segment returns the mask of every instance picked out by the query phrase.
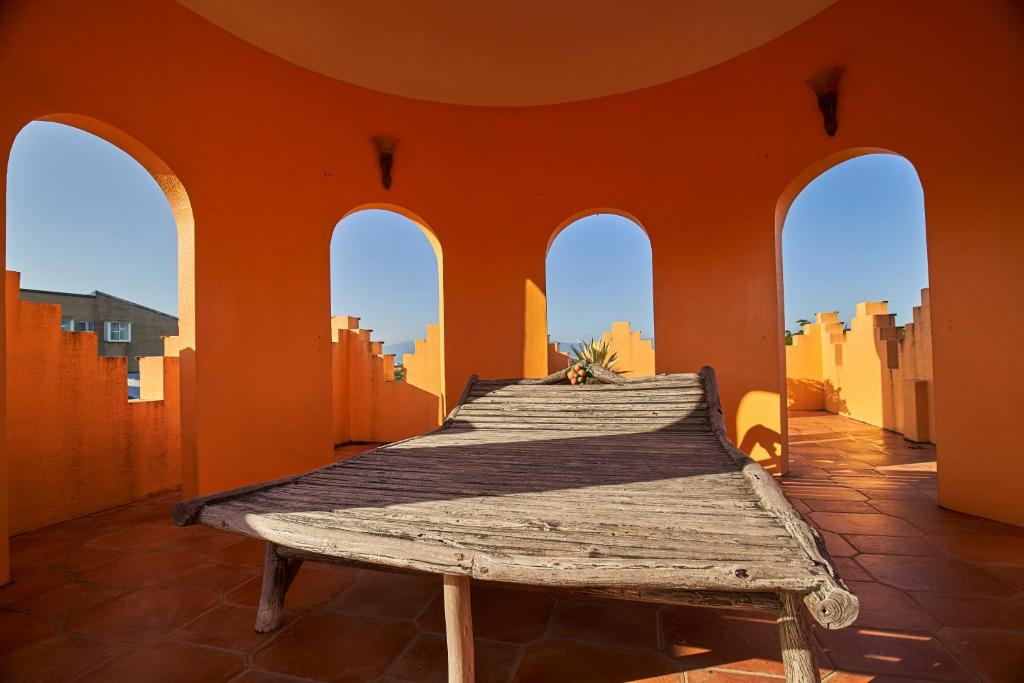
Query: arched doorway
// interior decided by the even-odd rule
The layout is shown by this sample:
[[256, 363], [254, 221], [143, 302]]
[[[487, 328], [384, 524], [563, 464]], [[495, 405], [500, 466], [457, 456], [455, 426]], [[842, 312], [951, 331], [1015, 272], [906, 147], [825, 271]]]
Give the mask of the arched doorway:
[[614, 369], [631, 378], [654, 374], [654, 329], [652, 251], [646, 232], [635, 220], [618, 213], [593, 212], [571, 220], [555, 232], [549, 245], [546, 262], [546, 277], [549, 373], [564, 368], [570, 359], [584, 353], [615, 355]]
[[916, 441], [932, 441], [934, 432], [933, 401], [927, 259], [923, 190], [915, 168], [905, 157], [874, 149], [854, 150], [815, 166], [793, 183], [780, 204], [781, 307], [788, 410], [825, 410], [901, 433]]
[[388, 441], [407, 437], [438, 426], [444, 415], [443, 318], [441, 289], [442, 257], [440, 242], [421, 219], [398, 207], [368, 206], [350, 212], [336, 226], [331, 239], [331, 293], [333, 428], [335, 444]]
[[[190, 202], [181, 182], [159, 158], [134, 138], [94, 118], [68, 114], [46, 117], [26, 125], [16, 138], [8, 157], [6, 216], [7, 266], [23, 273], [7, 273], [5, 313], [7, 469], [9, 473], [4, 510], [10, 535], [135, 501], [189, 484], [194, 472], [194, 451], [183, 452], [183, 411], [182, 393], [190, 394], [195, 338], [193, 259], [194, 224]], [[127, 374], [133, 370], [141, 373], [140, 399], [129, 400]]]

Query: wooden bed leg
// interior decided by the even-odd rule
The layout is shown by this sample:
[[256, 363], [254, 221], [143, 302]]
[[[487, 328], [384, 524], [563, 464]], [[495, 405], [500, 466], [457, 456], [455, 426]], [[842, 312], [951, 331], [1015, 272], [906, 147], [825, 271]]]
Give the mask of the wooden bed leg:
[[466, 576], [445, 574], [444, 578], [444, 605], [447, 641], [448, 671], [448, 683], [474, 683], [474, 649], [470, 594], [470, 578]]
[[781, 647], [786, 681], [790, 683], [818, 683], [820, 680], [817, 667], [815, 663], [810, 634], [803, 611], [803, 605], [800, 597], [792, 593], [780, 593], [781, 610], [778, 619]]
[[302, 564], [302, 559], [280, 557], [277, 552], [277, 544], [267, 542], [265, 549], [265, 560], [260, 599], [256, 617], [255, 631], [261, 633], [273, 631], [280, 626], [284, 604], [285, 594]]

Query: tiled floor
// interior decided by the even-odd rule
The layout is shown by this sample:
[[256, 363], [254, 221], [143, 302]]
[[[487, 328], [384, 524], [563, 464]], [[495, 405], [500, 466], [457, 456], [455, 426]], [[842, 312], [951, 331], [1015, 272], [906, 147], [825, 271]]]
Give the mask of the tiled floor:
[[[18, 536], [13, 542], [14, 583], [0, 590], [0, 681], [239, 681], [261, 683], [308, 681], [445, 681], [445, 656], [439, 580], [306, 565], [288, 595], [288, 620], [278, 632], [261, 636], [252, 632], [263, 548], [257, 543], [202, 527], [176, 528], [168, 521], [173, 495]], [[870, 681], [1024, 681], [1024, 530], [943, 510], [935, 505], [934, 450], [909, 444], [900, 437], [836, 416], [813, 413], [791, 416], [793, 470], [782, 485], [799, 509], [823, 530], [843, 573], [861, 599], [861, 616], [855, 626], [836, 632], [817, 631], [821, 671], [831, 683]], [[706, 681], [751, 683], [778, 679], [783, 674], [772, 615], [561, 598], [540, 592], [514, 591], [473, 584], [478, 680], [534, 682]]]

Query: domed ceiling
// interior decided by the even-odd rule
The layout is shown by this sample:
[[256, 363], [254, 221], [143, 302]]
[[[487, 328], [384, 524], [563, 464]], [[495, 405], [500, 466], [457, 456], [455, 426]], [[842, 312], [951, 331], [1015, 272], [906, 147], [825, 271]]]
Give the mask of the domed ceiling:
[[678, 79], [727, 60], [775, 38], [833, 4], [834, 0], [390, 0], [177, 0], [181, 4], [247, 42], [295, 64], [336, 79], [386, 93], [437, 102], [492, 106], [525, 106], [570, 102], [631, 91]]

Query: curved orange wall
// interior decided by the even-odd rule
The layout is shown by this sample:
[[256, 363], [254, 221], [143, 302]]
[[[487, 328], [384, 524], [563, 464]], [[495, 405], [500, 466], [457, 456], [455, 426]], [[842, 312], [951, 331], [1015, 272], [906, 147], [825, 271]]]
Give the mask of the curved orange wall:
[[[195, 491], [207, 492], [314, 467], [331, 458], [329, 284], [327, 245], [338, 215], [373, 202], [402, 206], [426, 220], [443, 248], [445, 378], [449, 404], [472, 372], [488, 377], [544, 374], [547, 362], [544, 316], [544, 260], [551, 231], [567, 217], [598, 207], [614, 207], [637, 218], [652, 239], [658, 371], [680, 371], [715, 365], [735, 439], [784, 469], [780, 392], [784, 384], [777, 301], [775, 213], [780, 195], [803, 171], [850, 148], [881, 147], [907, 156], [920, 173], [925, 194], [932, 296], [941, 502], [951, 507], [1024, 524], [1024, 510], [1001, 469], [1015, 467], [1016, 391], [1024, 383], [1016, 342], [1024, 333], [1024, 317], [1007, 320], [1007, 329], [966, 354], [959, 329], [1019, 308], [1024, 292], [1018, 264], [1024, 252], [1023, 213], [1024, 38], [1019, 3], [843, 0], [784, 36], [743, 56], [679, 81], [634, 93], [565, 105], [517, 109], [463, 107], [413, 101], [367, 91], [302, 70], [232, 37], [171, 0], [127, 1], [11, 0], [0, 8], [0, 137], [4, 149], [27, 121], [73, 111], [99, 119], [145, 143], [172, 168], [188, 192], [195, 219], [195, 356], [182, 355], [183, 366], [194, 363]], [[838, 135], [829, 139], [805, 79], [834, 64], [843, 64]], [[382, 190], [372, 134], [399, 136], [392, 191]], [[978, 352], [1003, 361], [979, 368], [962, 361]]]

